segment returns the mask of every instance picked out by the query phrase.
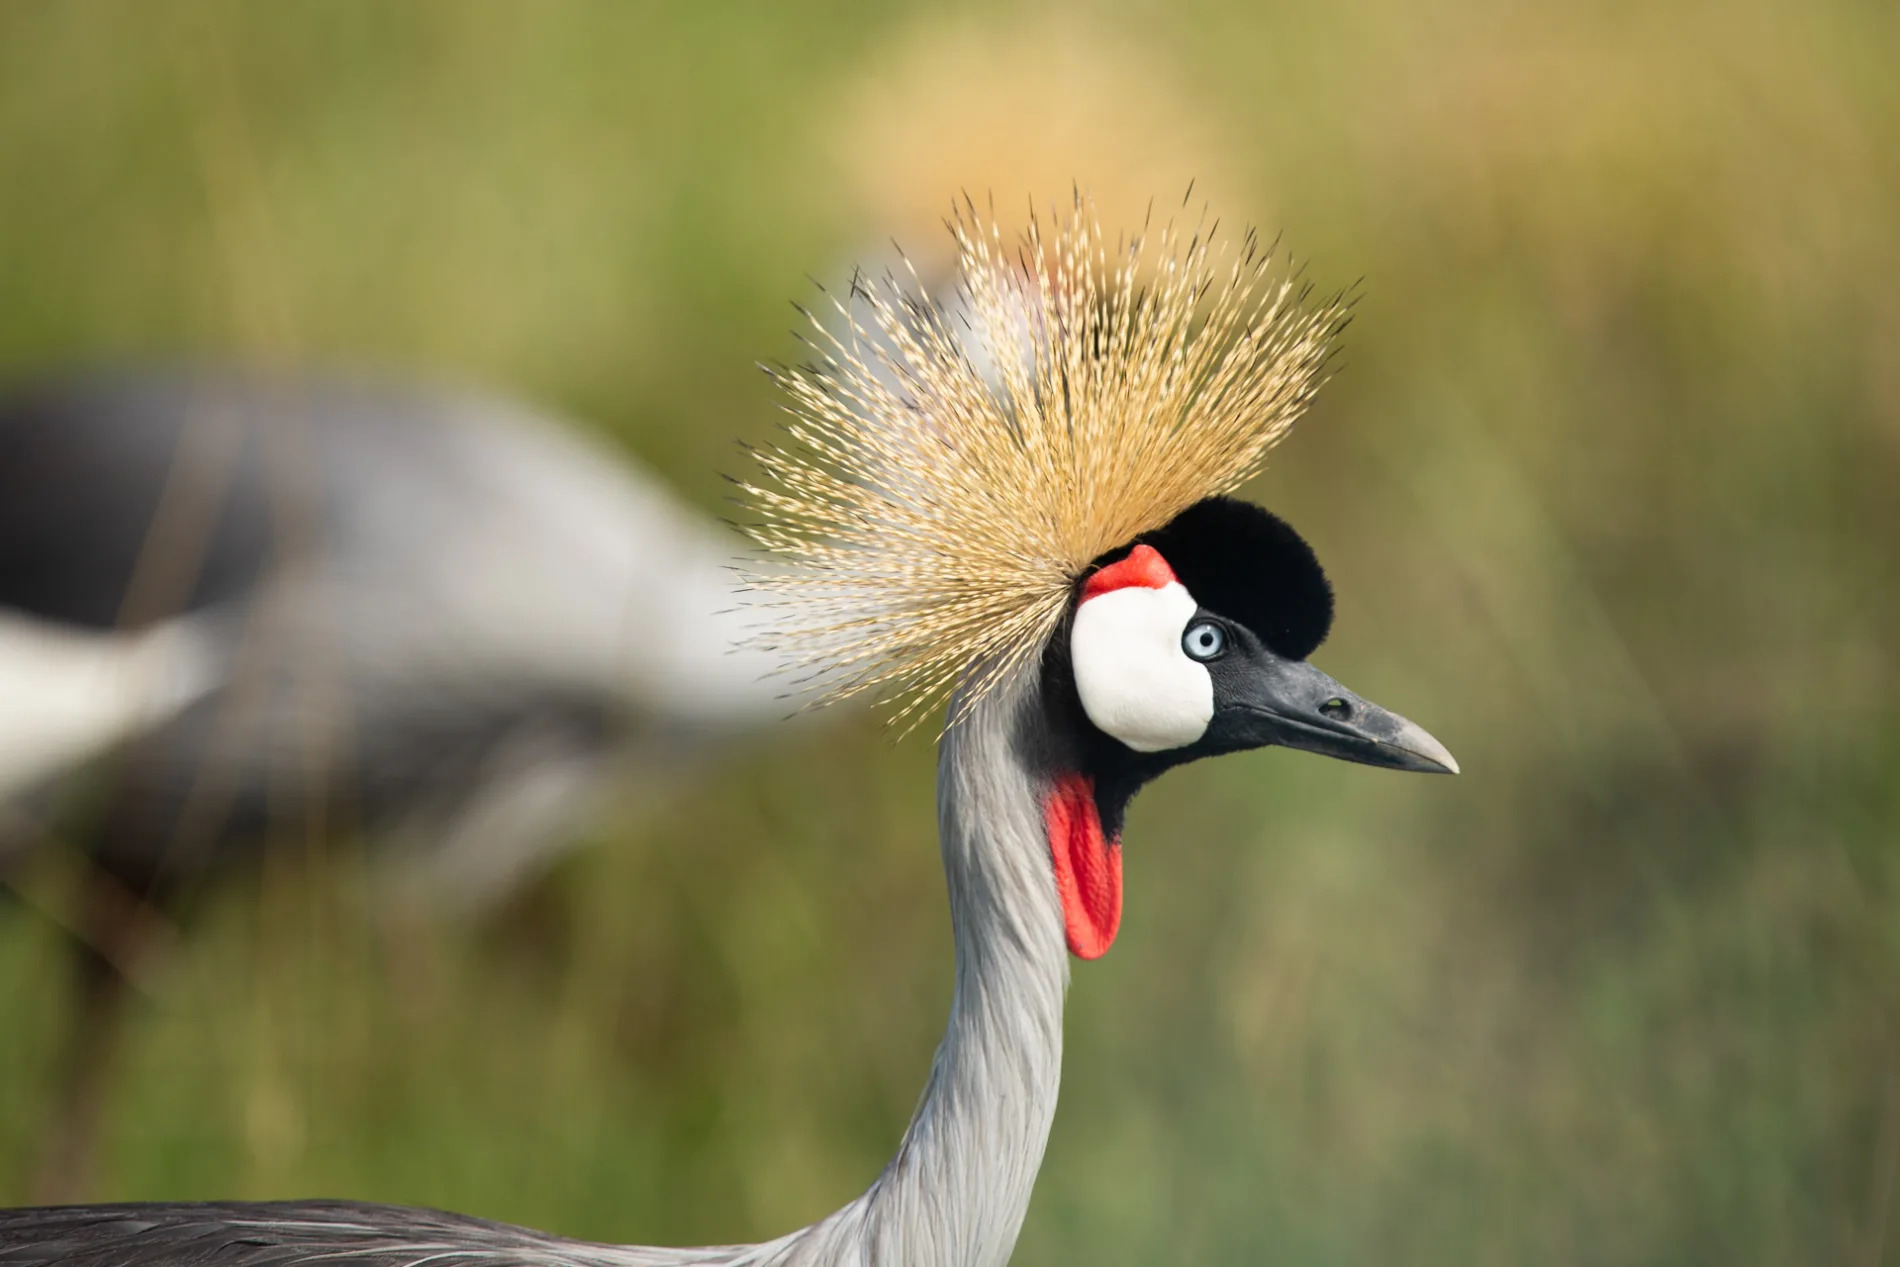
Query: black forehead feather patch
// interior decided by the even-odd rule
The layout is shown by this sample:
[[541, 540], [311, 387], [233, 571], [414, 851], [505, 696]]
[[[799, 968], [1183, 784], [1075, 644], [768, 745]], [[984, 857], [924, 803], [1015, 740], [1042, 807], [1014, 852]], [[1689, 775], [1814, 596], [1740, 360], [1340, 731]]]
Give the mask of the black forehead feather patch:
[[1313, 550], [1288, 523], [1257, 505], [1229, 497], [1211, 497], [1193, 505], [1160, 528], [1095, 561], [1099, 567], [1125, 556], [1137, 544], [1149, 544], [1162, 555], [1189, 593], [1206, 609], [1248, 627], [1275, 655], [1304, 661], [1328, 637], [1333, 615], [1333, 592]]

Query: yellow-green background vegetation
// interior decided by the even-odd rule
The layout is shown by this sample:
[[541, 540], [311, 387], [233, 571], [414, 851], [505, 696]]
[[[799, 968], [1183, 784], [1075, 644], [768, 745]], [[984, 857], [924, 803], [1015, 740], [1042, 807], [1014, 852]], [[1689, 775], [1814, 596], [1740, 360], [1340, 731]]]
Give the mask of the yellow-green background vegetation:
[[[8, 1], [0, 7], [0, 373], [115, 358], [179, 355], [404, 368], [496, 386], [583, 418], [715, 510], [736, 439], [767, 436], [776, 405], [753, 360], [792, 354], [790, 299], [893, 237], [927, 255], [955, 191], [1063, 198], [1073, 178], [1124, 220], [1150, 191], [1174, 206], [1191, 176], [1223, 216], [1280, 232], [1325, 287], [1367, 279], [1340, 374], [1252, 492], [1299, 524], [1330, 566], [1341, 609], [1323, 667], [1432, 729], [1465, 763], [1461, 779], [1418, 779], [1271, 751], [1175, 773], [1140, 798], [1128, 822], [1128, 917], [1113, 955], [1074, 973], [1063, 1102], [1017, 1260], [1024, 1263], [1792, 1264], [1900, 1262], [1900, 9], [1866, 0], [1548, 5], [1508, 0], [1177, 3], [944, 13], [864, 0], [737, 4]], [[588, 843], [492, 922], [388, 929], [338, 868], [279, 870], [217, 892], [133, 1023], [111, 1106], [99, 1198], [343, 1196], [439, 1205], [593, 1238], [698, 1243], [775, 1235], [853, 1196], [889, 1155], [922, 1083], [947, 1002], [951, 951], [934, 843], [931, 747], [858, 717], [748, 744], [655, 814], [598, 824]], [[0, 1200], [24, 1201], [64, 1002], [60, 938], [36, 912], [0, 917]]]

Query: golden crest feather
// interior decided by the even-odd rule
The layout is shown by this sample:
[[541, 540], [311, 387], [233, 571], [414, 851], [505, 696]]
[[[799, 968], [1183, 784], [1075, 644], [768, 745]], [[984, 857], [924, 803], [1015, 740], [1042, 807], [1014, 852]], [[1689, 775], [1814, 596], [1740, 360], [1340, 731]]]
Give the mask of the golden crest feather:
[[1209, 496], [1231, 491], [1252, 477], [1313, 396], [1346, 311], [1338, 296], [1317, 303], [1297, 277], [1275, 273], [1272, 251], [1248, 232], [1234, 245], [1204, 222], [1185, 235], [1172, 223], [1108, 245], [1087, 200], [1078, 194], [1067, 217], [1036, 217], [1013, 239], [966, 199], [946, 222], [959, 254], [958, 310], [936, 303], [914, 273], [854, 284], [850, 298], [833, 300], [839, 325], [811, 317], [815, 363], [774, 373], [789, 398], [785, 443], [757, 451], [760, 477], [740, 484], [759, 520], [747, 531], [777, 562], [749, 574], [770, 628], [759, 640], [818, 674], [827, 701], [873, 690], [913, 721], [969, 672], [965, 708], [1042, 647], [1062, 620], [1075, 583], [1093, 561]]

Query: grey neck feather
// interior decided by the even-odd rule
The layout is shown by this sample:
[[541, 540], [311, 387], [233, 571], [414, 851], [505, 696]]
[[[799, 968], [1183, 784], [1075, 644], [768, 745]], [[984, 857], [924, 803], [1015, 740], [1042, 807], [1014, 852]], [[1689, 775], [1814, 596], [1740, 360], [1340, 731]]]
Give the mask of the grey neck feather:
[[1060, 1073], [1062, 1008], [1070, 968], [1042, 816], [1043, 781], [1025, 744], [1038, 734], [1036, 675], [1028, 670], [993, 691], [945, 734], [939, 765], [939, 823], [956, 949], [955, 987], [949, 1023], [918, 1106], [894, 1159], [863, 1195], [818, 1223], [769, 1243], [635, 1261], [730, 1264], [734, 1267], [998, 1267], [1008, 1261], [1023, 1221], [1056, 1108]]

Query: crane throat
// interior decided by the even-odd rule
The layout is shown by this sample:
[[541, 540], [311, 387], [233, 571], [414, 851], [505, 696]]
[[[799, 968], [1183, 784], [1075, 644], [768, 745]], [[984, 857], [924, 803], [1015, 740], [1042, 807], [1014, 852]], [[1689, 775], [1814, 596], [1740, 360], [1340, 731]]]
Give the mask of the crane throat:
[[1059, 774], [1044, 803], [1044, 817], [1056, 886], [1062, 905], [1068, 949], [1084, 961], [1099, 958], [1109, 950], [1118, 931], [1123, 901], [1123, 868], [1119, 833], [1111, 837], [1104, 832], [1092, 778], [1077, 774]]

